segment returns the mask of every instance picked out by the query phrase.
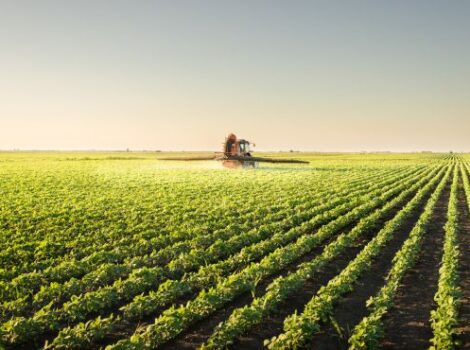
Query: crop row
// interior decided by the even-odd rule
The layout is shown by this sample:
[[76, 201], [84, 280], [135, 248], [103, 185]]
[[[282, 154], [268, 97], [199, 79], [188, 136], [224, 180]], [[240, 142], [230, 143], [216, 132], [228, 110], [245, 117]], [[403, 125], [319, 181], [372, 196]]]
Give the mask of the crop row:
[[[156, 177], [152, 174], [119, 177], [119, 181], [107, 181], [103, 175], [77, 173], [69, 174], [69, 170], [66, 175], [60, 173], [54, 174], [53, 179], [47, 180], [45, 175], [36, 183], [24, 173], [12, 182], [17, 186], [2, 186], [3, 193], [7, 198], [24, 202], [22, 207], [20, 202], [5, 202], [3, 208], [7, 218], [10, 211], [15, 210], [16, 217], [21, 221], [6, 221], [4, 228], [5, 235], [0, 238], [2, 248], [7, 248], [13, 244], [20, 245], [20, 241], [36, 245], [41, 241], [44, 233], [54, 235], [46, 238], [54, 240], [60, 237], [55, 231], [29, 231], [28, 228], [41, 229], [57, 224], [56, 229], [67, 228], [69, 224], [81, 223], [86, 220], [87, 228], [94, 230], [120, 219], [131, 219], [132, 224], [141, 223], [138, 217], [149, 209], [155, 210], [156, 216], [151, 219], [163, 218], [159, 223], [164, 224], [164, 219], [181, 217], [202, 222], [212, 218], [205, 210], [220, 204], [231, 209], [227, 214], [239, 210], [249, 210], [250, 208], [230, 202], [216, 202], [209, 207], [200, 205], [203, 200], [213, 198], [224, 198], [229, 190], [231, 196], [241, 197], [246, 189], [257, 195], [258, 199], [269, 199], [273, 195], [268, 189], [279, 186], [280, 194], [296, 188], [295, 174], [291, 174], [294, 181], [290, 183], [281, 179], [281, 183], [272, 184], [264, 180], [245, 183], [247, 187], [243, 189], [237, 186], [239, 179], [229, 177], [224, 179], [224, 184], [216, 183], [211, 186], [203, 185], [200, 189], [190, 184], [204, 182], [205, 176], [195, 173], [189, 181], [182, 181], [180, 173], [171, 174], [171, 178], [163, 176]], [[21, 210], [28, 210], [37, 204], [38, 197], [44, 206], [33, 213], [23, 214]], [[107, 231], [105, 236], [126, 237], [122, 231]], [[19, 235], [12, 230], [19, 228], [26, 231], [29, 238], [33, 238], [30, 243], [23, 235]], [[75, 237], [66, 233], [66, 243], [70, 243]], [[122, 204], [131, 205], [130, 210], [123, 213]], [[63, 208], [54, 208], [61, 203], [68, 204]], [[130, 229], [139, 229], [139, 225], [126, 227]], [[153, 196], [140, 195], [149, 191]], [[321, 182], [323, 177], [318, 177], [314, 181]], [[254, 199], [250, 196], [244, 197], [248, 200]], [[80, 237], [83, 232], [75, 231]], [[90, 208], [103, 210], [89, 211]], [[97, 231], [97, 238], [102, 236]], [[214, 174], [216, 180], [219, 174]], [[22, 187], [21, 182], [25, 182]]]
[[[227, 260], [201, 268], [197, 273], [187, 274], [180, 280], [170, 280], [162, 284], [156, 292], [152, 292], [145, 296], [139, 296], [132, 302], [121, 308], [123, 315], [116, 317], [112, 315], [105, 319], [99, 318], [85, 323], [81, 323], [74, 327], [62, 330], [50, 346], [57, 348], [86, 348], [92, 342], [98, 340], [106, 334], [112, 332], [127, 322], [138, 320], [153, 313], [181, 297], [202, 289], [210, 287], [219, 279], [234, 270], [242, 267], [252, 261], [272, 252], [278, 247], [300, 236], [302, 230], [291, 230], [291, 231], [274, 235], [271, 239], [246, 247], [238, 254]], [[311, 226], [305, 232], [315, 228]], [[317, 226], [322, 223], [317, 222]]]
[[[250, 215], [244, 219], [249, 225], [234, 225], [226, 221], [224, 230], [218, 230], [209, 235], [205, 234], [193, 234], [194, 230], [189, 230], [184, 234], [165, 234], [144, 241], [140, 238], [135, 243], [127, 241], [122, 247], [119, 243], [110, 251], [98, 251], [80, 261], [66, 261], [56, 267], [49, 268], [44, 271], [37, 271], [27, 274], [23, 274], [9, 283], [0, 284], [3, 300], [8, 300], [35, 293], [39, 288], [47, 283], [54, 282], [62, 283], [71, 278], [76, 278], [90, 272], [95, 268], [103, 264], [114, 263], [119, 263], [127, 259], [129, 265], [138, 267], [143, 265], [139, 258], [144, 255], [148, 265], [152, 263], [160, 263], [158, 257], [164, 255], [163, 248], [167, 248], [165, 253], [177, 255], [187, 252], [194, 246], [202, 246], [211, 239], [227, 239], [223, 237], [249, 229], [255, 225], [277, 221], [285, 217], [307, 208], [307, 205], [313, 205], [317, 201], [328, 196], [328, 191], [322, 191], [313, 197], [308, 194], [298, 195], [296, 201], [290, 201], [282, 206], [276, 205], [266, 208], [262, 212]], [[25, 304], [28, 298], [23, 298], [19, 303]], [[192, 238], [192, 245], [185, 241]], [[364, 186], [362, 179], [358, 184]], [[18, 305], [13, 305], [12, 309], [16, 309]], [[297, 208], [296, 204], [304, 204]], [[43, 294], [48, 294], [47, 288]], [[352, 189], [356, 183], [352, 182]], [[329, 191], [330, 195], [335, 192]]]
[[[448, 209], [447, 214], [447, 221], [444, 228], [445, 231], [443, 253], [441, 265], [439, 272], [439, 277], [438, 288], [434, 298], [437, 305], [436, 309], [431, 312], [431, 324], [433, 331], [433, 335], [431, 342], [433, 345], [432, 349], [453, 349], [455, 344], [456, 327], [458, 323], [458, 307], [460, 300], [459, 278], [458, 269], [460, 252], [458, 246], [458, 211], [457, 207], [458, 175], [458, 171], [455, 171], [451, 189]], [[462, 176], [466, 177], [463, 171]], [[461, 165], [460, 170], [463, 170]]]
[[[157, 232], [161, 232], [160, 236], [164, 237], [171, 225], [178, 217], [197, 214], [199, 223], [192, 228], [185, 225], [183, 220], [177, 229], [183, 233], [203, 230], [206, 232], [222, 228], [224, 224], [235, 223], [246, 214], [256, 214], [250, 211], [250, 206], [260, 204], [260, 198], [266, 197], [266, 204], [275, 198], [266, 194], [268, 186], [253, 189], [253, 195], [246, 199], [246, 205], [235, 208], [225, 205], [224, 211], [220, 206], [215, 206], [208, 209], [202, 209], [206, 206], [198, 205], [198, 201], [192, 200], [192, 206], [181, 197], [180, 202], [187, 205], [172, 210], [173, 204], [165, 203], [163, 208], [158, 212], [157, 222], [159, 226], [159, 230], [149, 230], [155, 226], [154, 222], [140, 222], [144, 212], [138, 209], [133, 213], [128, 214], [129, 217], [123, 217], [118, 208], [108, 213], [104, 217], [83, 223], [77, 219], [70, 226], [81, 225], [80, 231], [94, 231], [95, 222], [109, 221], [110, 225], [106, 243], [101, 245], [88, 244], [87, 235], [80, 235], [75, 239], [61, 238], [67, 240], [62, 243], [56, 239], [47, 241], [47, 235], [40, 240], [32, 240], [23, 246], [11, 242], [0, 254], [0, 264], [5, 267], [15, 267], [16, 272], [23, 273], [29, 270], [41, 270], [61, 263], [70, 265], [70, 261], [82, 257], [92, 260], [89, 256], [98, 251], [125, 249], [130, 245], [137, 245], [135, 250], [142, 249], [137, 244], [141, 241], [145, 242], [150, 238], [155, 237]], [[48, 252], [46, 258], [40, 249], [51, 249], [51, 241], [56, 246], [61, 246], [60, 250]], [[240, 191], [232, 194], [234, 202], [238, 202], [247, 197]], [[213, 188], [214, 196], [221, 191], [217, 188]], [[169, 211], [166, 215], [162, 215], [161, 210]], [[227, 210], [226, 214], [221, 221], [223, 212]], [[93, 233], [93, 239], [97, 239], [97, 234]], [[173, 214], [170, 220], [165, 216]], [[44, 221], [51, 221], [51, 218], [45, 218]], [[127, 225], [127, 221], [131, 221], [132, 225]], [[127, 228], [126, 235], [121, 234]], [[178, 236], [177, 232], [173, 232], [174, 236]], [[41, 241], [46, 245], [42, 248]], [[121, 224], [121, 228], [114, 227]], [[176, 229], [173, 225], [172, 232]], [[54, 227], [53, 222], [49, 224]], [[264, 209], [264, 205], [260, 206]]]
[[[53, 212], [45, 213], [33, 220], [28, 227], [13, 227], [19, 231], [16, 236], [30, 238], [22, 245], [16, 244], [13, 238], [0, 253], [3, 280], [28, 271], [40, 270], [63, 263], [89, 256], [98, 251], [114, 250], [118, 247], [125, 250], [132, 242], [138, 252], [139, 245], [143, 243], [147, 246], [147, 241], [158, 233], [163, 237], [172, 232], [174, 236], [190, 233], [200, 233], [205, 234], [224, 227], [231, 222], [235, 223], [246, 214], [257, 213], [262, 214], [266, 207], [276, 202], [276, 192], [271, 191], [276, 185], [265, 183], [256, 186], [252, 184], [242, 189], [228, 183], [224, 186], [217, 185], [210, 188], [199, 198], [186, 189], [180, 189], [178, 201], [169, 201], [170, 195], [158, 195], [153, 198], [136, 198], [128, 210], [123, 211], [121, 198], [114, 198], [114, 192], [107, 190], [107, 198], [99, 198], [98, 203], [106, 209], [97, 210], [83, 209], [75, 209], [55, 214]], [[282, 185], [283, 191], [277, 192], [277, 197], [296, 198], [292, 196], [292, 192], [301, 193], [299, 186]], [[318, 177], [319, 186], [309, 186], [305, 192], [310, 192], [312, 188], [323, 188], [326, 179]], [[203, 205], [204, 197], [217, 198], [211, 206]], [[29, 220], [25, 218], [20, 220], [15, 212], [17, 218], [14, 225]], [[63, 233], [55, 237], [49, 237], [48, 232]], [[4, 216], [16, 217], [11, 212], [5, 211]], [[84, 199], [85, 205], [97, 206], [97, 203], [89, 203]], [[28, 207], [28, 203], [17, 203], [21, 207]], [[42, 233], [41, 237], [35, 238], [36, 231]], [[69, 232], [76, 232], [75, 237], [70, 237]], [[124, 200], [130, 200], [128, 191]], [[246, 197], [246, 190], [253, 194]], [[225, 200], [229, 192], [231, 200]], [[4, 232], [8, 232], [8, 220]], [[253, 211], [253, 206], [261, 209]], [[177, 187], [168, 193], [173, 193]], [[90, 244], [92, 238], [94, 244]]]
[[389, 310], [393, 305], [393, 300], [404, 276], [414, 265], [419, 256], [422, 241], [431, 223], [432, 216], [446, 183], [442, 181], [431, 197], [409, 236], [395, 256], [393, 260], [393, 264], [387, 275], [385, 284], [376, 295], [368, 300], [367, 305], [371, 313], [362, 319], [359, 324], [355, 327], [349, 340], [351, 350], [373, 349], [377, 347], [383, 336], [383, 325], [382, 318]]
[[165, 274], [165, 270], [159, 267], [140, 269], [133, 273], [126, 281], [118, 281], [112, 286], [103, 288], [96, 292], [87, 293], [74, 298], [68, 303], [64, 304], [62, 309], [54, 310], [47, 308], [36, 313], [35, 317], [28, 319], [20, 318], [9, 321], [4, 327], [11, 342], [23, 341], [34, 337], [44, 331], [56, 327], [65, 322], [84, 320], [88, 314], [114, 306], [122, 300], [127, 300], [131, 297], [144, 291], [154, 287], [164, 279]]
[[[263, 224], [257, 228], [243, 233], [235, 229], [204, 237], [200, 237], [156, 251], [149, 255], [132, 259], [122, 264], [115, 264], [111, 262], [103, 264], [80, 280], [75, 279], [63, 284], [54, 283], [41, 289], [34, 297], [31, 304], [25, 297], [3, 305], [4, 317], [21, 315], [30, 310], [35, 310], [53, 301], [55, 306], [72, 295], [78, 295], [104, 285], [117, 279], [128, 276], [135, 268], [150, 267], [167, 263], [173, 258], [178, 257], [170, 267], [172, 271], [171, 276], [178, 275], [178, 270], [189, 270], [191, 264], [193, 265], [197, 262], [202, 263], [201, 259], [207, 262], [208, 254], [202, 254], [209, 246], [214, 258], [222, 257], [228, 253], [226, 247], [231, 246], [235, 247], [252, 242], [257, 237], [261, 239], [274, 232], [291, 228], [327, 209], [336, 206], [346, 199], [339, 197], [329, 201], [324, 205], [301, 212], [305, 205], [290, 211], [284, 211], [267, 217], [267, 224]], [[338, 193], [329, 195], [333, 197], [348, 194], [347, 198], [352, 198], [354, 193], [365, 193], [370, 185], [360, 184]], [[325, 200], [325, 196], [314, 201], [309, 201], [310, 205], [320, 204], [319, 200]], [[280, 222], [274, 220], [288, 216]], [[347, 193], [353, 189], [353, 194]], [[289, 213], [294, 214], [289, 217]], [[220, 252], [216, 256], [215, 252]]]
[[311, 261], [301, 264], [296, 271], [285, 276], [277, 278], [266, 288], [267, 292], [262, 296], [256, 298], [248, 305], [234, 310], [227, 320], [217, 326], [213, 333], [202, 348], [207, 350], [212, 349], [224, 349], [233, 344], [235, 339], [255, 326], [261, 324], [264, 319], [277, 310], [280, 304], [285, 301], [297, 291], [303, 287], [304, 283], [329, 262], [333, 260], [358, 241], [358, 239], [371, 231], [377, 229], [381, 219], [388, 215], [396, 208], [402, 205], [409, 196], [421, 188], [429, 179], [429, 177], [424, 177], [420, 181], [411, 186], [385, 205], [368, 216], [363, 218], [351, 231], [346, 234], [342, 234], [335, 240], [326, 246], [321, 254]]
[[[395, 218], [386, 223], [384, 227], [339, 274], [328, 282], [325, 286], [321, 287], [317, 294], [306, 304], [302, 313], [300, 314], [295, 313], [284, 320], [284, 332], [270, 340], [266, 340], [266, 344], [269, 349], [285, 349], [290, 348], [295, 349], [300, 347], [308, 341], [314, 333], [318, 332], [323, 322], [328, 322], [334, 307], [334, 303], [338, 301], [342, 295], [353, 290], [355, 284], [360, 277], [371, 265], [371, 263], [378, 255], [387, 242], [391, 240], [395, 231], [401, 226], [427, 194], [432, 190], [438, 178], [436, 178], [426, 185], [399, 213]], [[440, 184], [445, 183], [449, 176], [451, 169], [450, 166], [444, 177], [440, 180]]]
[[[9, 282], [3, 282], [1, 286], [3, 300], [7, 300], [25, 296], [30, 296], [37, 292], [41, 286], [45, 286], [51, 282], [62, 283], [73, 278], [78, 278], [92, 271], [96, 268], [102, 269], [103, 264], [116, 264], [128, 259], [127, 265], [138, 267], [140, 262], [138, 258], [149, 260], [154, 259], [158, 263], [157, 251], [159, 256], [164, 256], [160, 249], [169, 248], [178, 255], [189, 248], [180, 242], [192, 237], [193, 243], [201, 245], [210, 237], [222, 236], [235, 232], [240, 232], [255, 225], [254, 223], [261, 219], [276, 221], [285, 213], [280, 205], [274, 205], [259, 213], [253, 214], [240, 218], [247, 222], [243, 225], [225, 222], [226, 226], [223, 230], [217, 230], [207, 235], [201, 234], [194, 235], [194, 230], [189, 230], [184, 234], [160, 235], [144, 241], [136, 236], [136, 242], [126, 241], [123, 248], [119, 243], [111, 250], [98, 251], [79, 261], [74, 260], [62, 262], [60, 265], [48, 268], [43, 271], [37, 271], [23, 274]], [[301, 197], [304, 203], [310, 202], [310, 196]], [[49, 294], [48, 287], [40, 293]], [[17, 304], [11, 308], [17, 309]], [[293, 204], [295, 210], [298, 207]], [[113, 265], [105, 267], [112, 268]]]
[[154, 348], [176, 336], [196, 321], [206, 317], [242, 293], [250, 291], [262, 280], [278, 272], [330, 238], [341, 229], [358, 220], [377, 207], [383, 205], [394, 195], [402, 191], [409, 184], [402, 184], [384, 193], [380, 198], [371, 198], [369, 202], [360, 206], [326, 225], [322, 226], [316, 233], [303, 235], [294, 243], [276, 250], [262, 259], [259, 263], [251, 264], [246, 268], [220, 281], [213, 287], [203, 291], [194, 299], [190, 301], [185, 305], [168, 309], [155, 319], [155, 323], [136, 331], [130, 338], [122, 340], [113, 345], [109, 349], [131, 348], [129, 349]]

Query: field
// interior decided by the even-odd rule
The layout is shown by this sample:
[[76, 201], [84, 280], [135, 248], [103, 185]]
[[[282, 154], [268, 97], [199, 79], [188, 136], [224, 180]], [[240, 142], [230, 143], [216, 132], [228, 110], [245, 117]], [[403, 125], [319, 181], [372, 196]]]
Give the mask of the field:
[[0, 286], [1, 308], [0, 348], [11, 349], [247, 349], [428, 349], [470, 348], [470, 156], [454, 154], [275, 154], [310, 160], [310, 165], [261, 165], [259, 169], [231, 170], [221, 168], [217, 162], [166, 162], [155, 159], [164, 153], [139, 152], [92, 153], [14, 152], [0, 154]]

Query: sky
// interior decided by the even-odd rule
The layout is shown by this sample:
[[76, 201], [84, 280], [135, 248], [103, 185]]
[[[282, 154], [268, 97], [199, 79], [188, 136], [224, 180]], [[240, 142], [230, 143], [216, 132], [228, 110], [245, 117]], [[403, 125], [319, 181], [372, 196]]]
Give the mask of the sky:
[[113, 150], [219, 150], [225, 134], [232, 132], [257, 144], [255, 150], [368, 151], [470, 151], [470, 1], [460, 0], [327, 0], [323, 1], [193, 0], [180, 1], [110, 0], [0, 0], [0, 149]]

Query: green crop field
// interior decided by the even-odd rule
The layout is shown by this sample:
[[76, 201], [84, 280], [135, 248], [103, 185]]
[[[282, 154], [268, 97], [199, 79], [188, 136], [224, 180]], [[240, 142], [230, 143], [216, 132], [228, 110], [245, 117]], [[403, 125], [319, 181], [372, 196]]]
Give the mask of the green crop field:
[[11, 349], [263, 349], [370, 349], [375, 348], [406, 349], [410, 338], [424, 348], [447, 349], [470, 346], [470, 215], [470, 156], [454, 154], [341, 154], [287, 153], [274, 156], [309, 160], [310, 164], [262, 164], [256, 169], [225, 169], [216, 161], [186, 162], [157, 160], [169, 154], [146, 152], [67, 152], [0, 152], [0, 286], [1, 308], [0, 348]]

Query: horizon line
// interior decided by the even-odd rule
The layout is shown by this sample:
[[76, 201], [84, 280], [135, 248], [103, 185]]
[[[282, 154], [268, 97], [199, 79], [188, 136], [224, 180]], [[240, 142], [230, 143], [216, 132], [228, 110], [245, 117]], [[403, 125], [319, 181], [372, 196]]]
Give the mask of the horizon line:
[[[174, 152], [183, 153], [220, 153], [219, 151], [205, 150], [176, 150], [144, 149], [132, 149], [127, 149], [0, 149], [0, 153], [24, 153], [28, 152], [63, 153], [72, 152], [70, 153], [83, 152], [94, 152], [98, 153], [102, 152], [131, 153], [176, 153]], [[446, 151], [420, 150], [398, 151], [388, 150], [363, 150], [359, 151], [349, 150], [332, 151], [306, 150], [262, 150], [255, 153], [331, 153], [352, 153], [356, 154], [367, 153], [392, 153], [396, 154], [405, 153], [463, 153], [470, 153], [470, 150], [450, 150]]]

